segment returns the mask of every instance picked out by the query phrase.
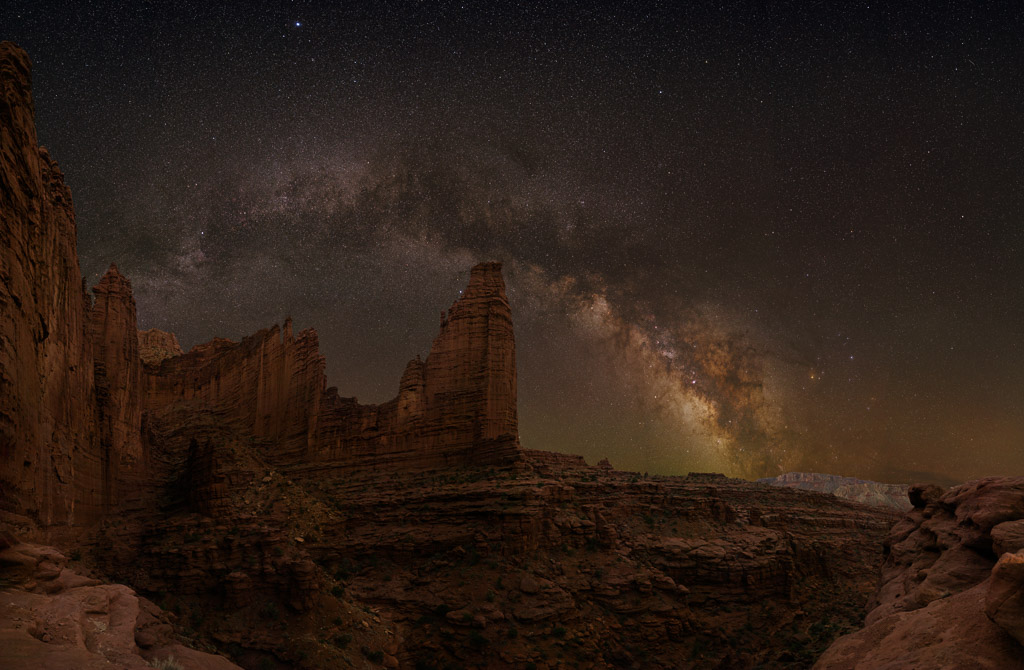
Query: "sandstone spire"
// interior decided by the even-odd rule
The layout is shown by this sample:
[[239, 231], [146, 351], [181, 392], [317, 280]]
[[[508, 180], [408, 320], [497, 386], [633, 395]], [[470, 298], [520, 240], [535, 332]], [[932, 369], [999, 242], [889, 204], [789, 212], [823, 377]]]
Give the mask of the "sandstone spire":
[[135, 303], [129, 280], [120, 274], [116, 265], [112, 264], [99, 283], [93, 289], [95, 301], [89, 316], [89, 331], [94, 361], [96, 400], [100, 453], [104, 468], [104, 490], [108, 507], [117, 499], [119, 476], [142, 458], [141, 424], [142, 412], [142, 365], [139, 353]]

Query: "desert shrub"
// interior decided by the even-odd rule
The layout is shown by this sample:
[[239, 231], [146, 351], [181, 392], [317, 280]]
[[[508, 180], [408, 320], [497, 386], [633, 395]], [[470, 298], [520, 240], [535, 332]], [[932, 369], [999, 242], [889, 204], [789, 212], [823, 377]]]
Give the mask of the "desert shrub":
[[342, 633], [334, 637], [334, 644], [336, 647], [344, 649], [350, 644], [353, 638], [352, 634], [346, 633]]
[[378, 650], [371, 650], [366, 647], [362, 647], [361, 651], [364, 656], [365, 657], [372, 662], [381, 663], [383, 660], [384, 655], [382, 651]]
[[184, 670], [183, 666], [178, 663], [174, 658], [173, 655], [169, 655], [163, 659], [154, 659], [149, 661], [149, 667], [156, 668], [159, 670]]

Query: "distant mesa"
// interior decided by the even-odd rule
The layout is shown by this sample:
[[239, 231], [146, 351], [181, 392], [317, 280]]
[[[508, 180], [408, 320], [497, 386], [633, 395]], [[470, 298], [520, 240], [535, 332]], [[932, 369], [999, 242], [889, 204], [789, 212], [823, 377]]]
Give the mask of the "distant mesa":
[[776, 477], [758, 479], [757, 482], [779, 487], [794, 488], [827, 493], [846, 499], [867, 504], [886, 506], [901, 510], [908, 510], [912, 507], [908, 494], [908, 485], [889, 484], [836, 475], [814, 473], [790, 472]]

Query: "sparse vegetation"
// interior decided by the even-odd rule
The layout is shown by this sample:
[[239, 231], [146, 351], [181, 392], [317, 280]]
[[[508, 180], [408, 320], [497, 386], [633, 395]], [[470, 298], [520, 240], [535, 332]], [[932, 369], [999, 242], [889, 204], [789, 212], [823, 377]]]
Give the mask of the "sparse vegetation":
[[173, 655], [169, 655], [162, 659], [154, 659], [149, 662], [149, 667], [156, 668], [159, 670], [184, 670], [183, 666], [175, 659]]
[[362, 647], [361, 652], [364, 656], [366, 658], [372, 662], [377, 663], [382, 663], [384, 655], [382, 651], [378, 650], [371, 650], [366, 647]]

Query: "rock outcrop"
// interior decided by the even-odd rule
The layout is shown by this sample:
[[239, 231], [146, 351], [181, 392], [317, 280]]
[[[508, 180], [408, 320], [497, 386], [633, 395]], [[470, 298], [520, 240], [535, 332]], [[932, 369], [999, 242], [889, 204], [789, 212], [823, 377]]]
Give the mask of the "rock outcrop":
[[1024, 668], [1024, 571], [1020, 567], [1024, 562], [1024, 478], [988, 478], [957, 486], [945, 492], [933, 486], [911, 486], [910, 495], [916, 508], [891, 529], [881, 581], [863, 629], [838, 640], [819, 660], [816, 669], [933, 667]]
[[174, 334], [154, 328], [143, 331], [138, 331], [138, 342], [139, 354], [143, 364], [155, 366], [164, 360], [184, 353]]
[[0, 531], [0, 568], [4, 577], [0, 595], [0, 666], [6, 670], [25, 670], [74, 668], [85, 670], [142, 669], [154, 667], [150, 662], [173, 660], [180, 670], [242, 670], [225, 658], [186, 647], [174, 636], [170, 615], [122, 584], [107, 584], [71, 569], [67, 558], [55, 548], [19, 542], [8, 532]]
[[25, 53], [10, 42], [0, 43], [0, 128], [4, 142], [0, 154], [0, 372], [0, 512], [11, 518], [27, 518], [49, 526], [99, 518], [103, 504], [102, 465], [96, 442], [95, 401], [91, 345], [85, 326], [90, 302], [84, 291], [77, 255], [75, 218], [70, 194], [59, 168], [37, 141], [30, 81], [30, 61]]
[[907, 495], [908, 486], [904, 485], [883, 483], [843, 476], [815, 473], [791, 472], [776, 477], [759, 479], [758, 482], [776, 486], [824, 492], [846, 499], [873, 505], [882, 505], [908, 511], [911, 507]]
[[427, 468], [507, 462], [515, 458], [518, 445], [516, 398], [515, 346], [511, 317], [499, 263], [481, 263], [472, 269], [469, 285], [443, 318], [441, 328], [425, 361], [411, 360], [400, 381], [397, 398], [380, 405], [361, 405], [353, 398], [340, 397], [335, 388], [326, 388], [323, 356], [319, 353], [317, 332], [310, 328], [293, 337], [291, 322], [259, 332], [237, 344], [221, 338], [196, 347], [186, 354], [146, 365], [145, 411], [155, 431], [174, 432], [178, 423], [204, 411], [215, 414], [240, 433], [273, 445], [265, 457], [277, 465], [328, 463], [351, 470]]

